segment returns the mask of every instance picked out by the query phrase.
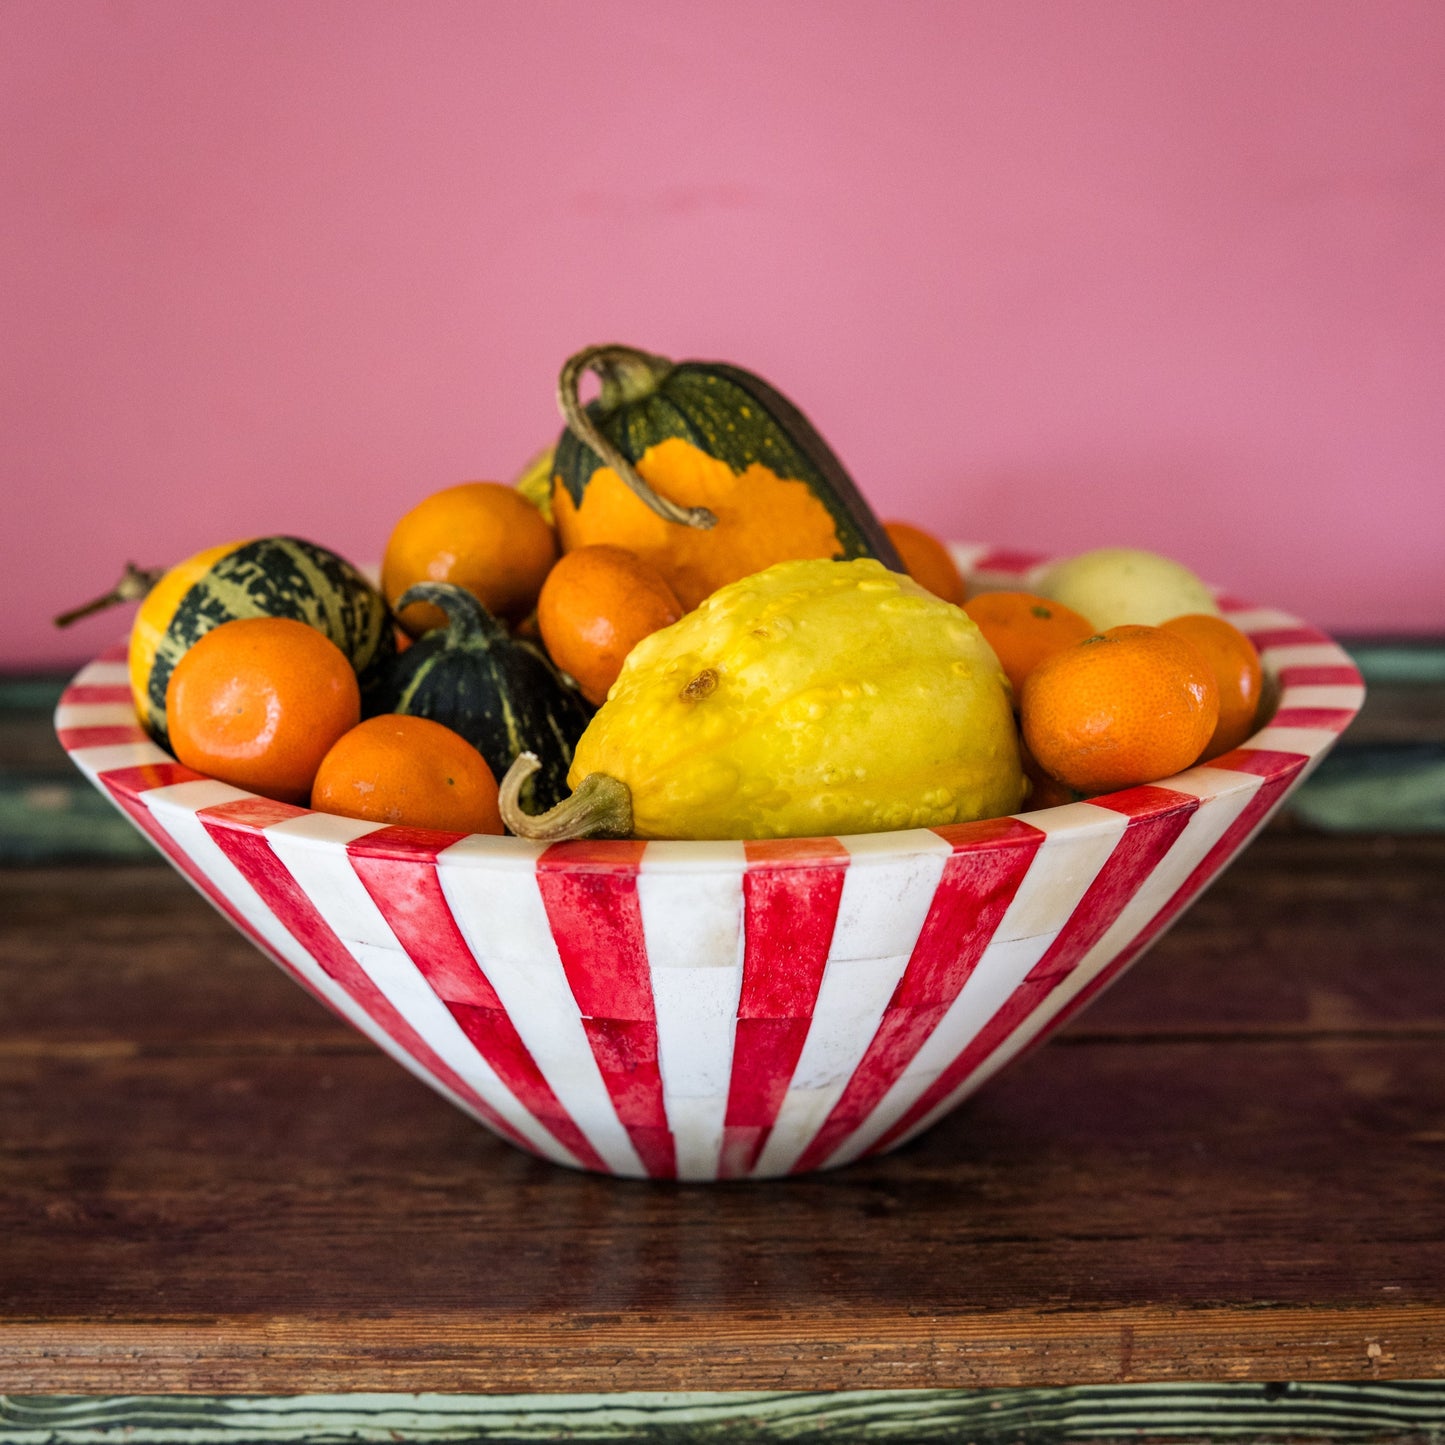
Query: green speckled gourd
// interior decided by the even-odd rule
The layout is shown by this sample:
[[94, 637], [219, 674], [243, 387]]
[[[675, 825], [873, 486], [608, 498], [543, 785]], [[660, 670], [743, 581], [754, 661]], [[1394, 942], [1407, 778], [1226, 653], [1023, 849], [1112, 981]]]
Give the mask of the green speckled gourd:
[[808, 560], [782, 563], [722, 589], [680, 621], [645, 638], [629, 655], [611, 692], [578, 743], [569, 780], [577, 792], [545, 819], [518, 818], [503, 784], [503, 819], [522, 836], [558, 838], [630, 834], [640, 838], [709, 839], [828, 835], [947, 825], [1011, 813], [1022, 804], [1025, 788], [1007, 681], [992, 651], [968, 615], [870, 558], [843, 562]]
[[548, 808], [567, 795], [566, 779], [576, 742], [592, 717], [592, 708], [562, 678], [550, 661], [532, 644], [515, 638], [467, 591], [451, 583], [430, 582], [413, 585], [397, 600], [398, 611], [414, 602], [432, 603], [446, 614], [447, 626], [427, 633], [394, 658], [379, 689], [367, 704], [367, 715], [395, 712], [427, 718], [450, 727], [478, 748], [499, 780], [521, 752], [533, 752], [542, 763], [525, 797], [530, 808]]
[[165, 710], [166, 688], [175, 665], [194, 642], [220, 623], [241, 618], [276, 617], [296, 619], [318, 629], [344, 652], [358, 675], [365, 700], [395, 652], [394, 626], [382, 595], [351, 562], [324, 547], [290, 536], [270, 536], [208, 549], [170, 568], [153, 586], [137, 613], [130, 636], [129, 669], [138, 715], [159, 744], [168, 746]]

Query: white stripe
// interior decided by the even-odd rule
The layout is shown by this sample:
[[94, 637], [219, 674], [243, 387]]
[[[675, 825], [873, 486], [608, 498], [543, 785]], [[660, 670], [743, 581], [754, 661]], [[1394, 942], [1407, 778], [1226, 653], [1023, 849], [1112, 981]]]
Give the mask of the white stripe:
[[[119, 799], [101, 780], [105, 773], [123, 768], [157, 764], [173, 761], [155, 744], [138, 742], [118, 745], [72, 749], [67, 753], [72, 761], [103, 797], [129, 822], [134, 823]], [[147, 837], [147, 841], [160, 850], [154, 839]]]
[[952, 559], [962, 575], [967, 579], [971, 576], [978, 561], [994, 549], [986, 543], [950, 542], [945, 545]]
[[1365, 688], [1361, 685], [1296, 685], [1284, 689], [1279, 707], [1298, 707], [1325, 708], [1358, 711], [1364, 702]]
[[829, 1158], [830, 1165], [858, 1158], [901, 1117], [985, 1026], [1047, 950], [1113, 852], [1129, 820], [1120, 813], [1083, 802], [1023, 815], [1023, 819], [1046, 834], [995, 934], [958, 996], [915, 1056], [860, 1127]]
[[[666, 1115], [675, 1140], [679, 1179], [713, 1179], [718, 1177], [743, 969], [743, 877], [747, 864], [741, 842], [672, 844], [663, 858], [654, 861], [655, 848], [644, 849], [638, 877], [638, 894], [658, 1035], [659, 1064]], [[690, 861], [696, 872], [683, 872]]]
[[941, 837], [924, 829], [914, 834], [917, 850], [903, 855], [881, 844], [881, 836], [840, 838], [849, 854], [834, 932], [803, 1050], [771, 1131], [752, 1173], [758, 1177], [787, 1173], [836, 1105], [877, 1031], [918, 940], [952, 847]]
[[274, 834], [315, 849], [329, 850], [343, 855], [345, 847], [357, 839], [379, 831], [387, 825], [377, 822], [321, 812], [307, 812], [280, 820], [265, 830], [269, 839]]
[[590, 1045], [549, 925], [536, 874], [536, 860], [544, 848], [516, 840], [471, 836], [440, 852], [436, 864], [443, 892], [463, 937], [552, 1091], [611, 1171], [631, 1176], [645, 1176], [647, 1172], [615, 1110]]
[[1201, 802], [1170, 850], [1140, 886], [1115, 921], [1066, 978], [1046, 996], [1037, 1009], [1021, 1023], [1012, 1036], [897, 1142], [902, 1144], [928, 1128], [1001, 1069], [1038, 1036], [1079, 993], [1121, 953], [1168, 902], [1251, 801], [1264, 780], [1254, 776], [1207, 768], [1195, 769], [1170, 780], [1169, 787], [1201, 797]]
[[140, 724], [133, 705], [127, 701], [102, 703], [66, 703], [62, 701], [55, 711], [54, 726], [58, 729], [106, 726], [128, 726], [140, 728]]
[[174, 763], [176, 759], [152, 742], [136, 741], [132, 742], [71, 749], [68, 755], [81, 770], [96, 781], [105, 773], [138, 767]]
[[1043, 832], [1045, 836], [994, 935], [994, 942], [1031, 938], [1059, 931], [1108, 859], [1127, 825], [1127, 819], [1116, 811], [1088, 803], [1075, 803], [1019, 815], [1022, 821]]
[[148, 791], [144, 796], [144, 800], [154, 814], [169, 816], [173, 811], [193, 813], [204, 809], [253, 798], [254, 794], [218, 780], [205, 778], [163, 786]]
[[105, 686], [123, 685], [130, 689], [129, 665], [124, 661], [95, 661], [84, 667], [76, 676], [68, 686]]
[[1331, 643], [1312, 643], [1293, 645], [1280, 645], [1263, 649], [1260, 655], [1266, 672], [1277, 673], [1286, 667], [1307, 666], [1354, 666], [1353, 662], [1343, 650]]
[[1303, 626], [1299, 619], [1287, 613], [1275, 609], [1247, 606], [1236, 610], [1224, 609], [1223, 614], [1232, 625], [1247, 634], [1288, 629], [1297, 629]]
[[1248, 738], [1246, 746], [1251, 750], [1279, 752], [1311, 757], [1326, 751], [1336, 742], [1340, 734], [1334, 729], [1280, 726], [1268, 726]]
[[343, 845], [347, 839], [375, 831], [376, 825], [312, 812], [265, 828], [264, 837], [277, 858], [288, 869], [309, 900], [378, 990], [433, 1051], [544, 1157], [578, 1168], [581, 1163], [550, 1134], [515, 1096], [469, 1038], [406, 951], [353, 868]]

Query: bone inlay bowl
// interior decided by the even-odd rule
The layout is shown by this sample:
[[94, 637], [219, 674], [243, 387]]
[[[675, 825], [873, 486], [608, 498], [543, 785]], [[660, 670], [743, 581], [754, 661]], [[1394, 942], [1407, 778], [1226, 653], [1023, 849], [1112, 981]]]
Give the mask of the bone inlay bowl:
[[[1239, 851], [1328, 750], [1359, 709], [1365, 692], [1357, 669], [1331, 638], [1288, 615], [1220, 598], [1222, 610], [1258, 645], [1277, 700], [1271, 721], [1235, 752], [1157, 783], [1070, 805], [934, 830], [761, 842], [597, 842], [554, 846], [375, 825], [271, 802], [186, 769], [145, 737], [131, 708], [123, 646], [86, 666], [63, 695], [55, 721], [70, 757], [220, 912], [291, 977], [454, 1104], [515, 1145], [560, 1164], [626, 1176], [699, 1180], [775, 1176], [836, 1166], [895, 1147], [929, 1127], [1026, 1048], [1071, 1019], [1142, 954]], [[1027, 587], [1046, 559], [969, 546], [955, 550], [974, 586]]]

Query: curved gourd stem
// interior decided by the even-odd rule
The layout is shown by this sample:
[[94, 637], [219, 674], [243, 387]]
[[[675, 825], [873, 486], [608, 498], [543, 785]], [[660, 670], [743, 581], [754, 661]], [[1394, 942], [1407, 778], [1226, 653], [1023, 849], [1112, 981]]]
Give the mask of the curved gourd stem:
[[705, 530], [716, 525], [716, 515], [704, 507], [681, 507], [654, 491], [625, 456], [600, 431], [580, 401], [579, 386], [582, 374], [592, 369], [602, 381], [601, 407], [605, 410], [644, 398], [654, 392], [672, 366], [669, 360], [620, 345], [601, 345], [584, 349], [567, 360], [558, 378], [557, 401], [566, 425], [578, 439], [590, 447], [649, 508], [669, 522]]
[[486, 646], [510, 640], [510, 635], [504, 624], [494, 617], [472, 593], [456, 584], [443, 582], [423, 582], [414, 584], [398, 597], [394, 609], [397, 615], [414, 603], [427, 603], [440, 609], [447, 617], [446, 647], [461, 647], [479, 641]]
[[127, 561], [124, 573], [115, 587], [105, 594], [77, 607], [57, 615], [53, 620], [53, 625], [64, 629], [83, 618], [124, 602], [142, 600], [161, 579], [167, 569], [142, 569]]
[[523, 811], [520, 801], [522, 787], [541, 767], [536, 755], [525, 751], [515, 759], [500, 782], [498, 803], [502, 821], [514, 835], [530, 840], [551, 843], [591, 838], [630, 838], [633, 824], [630, 790], [626, 784], [603, 773], [588, 774], [570, 796], [544, 813], [533, 815]]

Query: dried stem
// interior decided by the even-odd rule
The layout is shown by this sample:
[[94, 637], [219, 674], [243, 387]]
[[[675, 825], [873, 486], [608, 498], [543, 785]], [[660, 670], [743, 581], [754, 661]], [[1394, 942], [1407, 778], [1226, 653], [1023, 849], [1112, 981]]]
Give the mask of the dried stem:
[[600, 431], [580, 399], [579, 386], [583, 372], [594, 370], [603, 380], [602, 407], [606, 409], [645, 397], [654, 391], [672, 364], [665, 359], [623, 346], [606, 345], [587, 348], [568, 359], [558, 377], [557, 402], [566, 425], [578, 439], [591, 448], [649, 508], [669, 522], [705, 530], [716, 525], [716, 515], [704, 507], [682, 508], [653, 490], [624, 454]]
[[514, 835], [534, 841], [553, 843], [589, 838], [630, 838], [633, 824], [630, 791], [626, 784], [603, 773], [588, 774], [570, 796], [544, 813], [533, 815], [522, 810], [520, 798], [523, 785], [541, 768], [537, 755], [526, 752], [518, 755], [502, 779], [499, 789], [499, 809], [503, 822]]
[[57, 615], [53, 620], [55, 627], [64, 628], [83, 618], [122, 603], [143, 599], [165, 574], [166, 569], [142, 569], [128, 561], [121, 579], [111, 591], [84, 604]]

